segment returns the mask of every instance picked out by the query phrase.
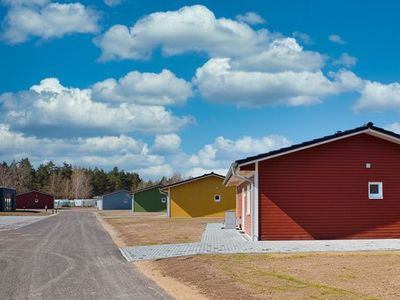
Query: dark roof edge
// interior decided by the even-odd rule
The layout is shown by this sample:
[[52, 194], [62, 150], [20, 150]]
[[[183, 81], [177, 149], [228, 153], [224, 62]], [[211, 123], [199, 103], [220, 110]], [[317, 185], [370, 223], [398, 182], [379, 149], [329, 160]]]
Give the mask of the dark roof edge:
[[110, 193], [104, 194], [100, 197], [102, 197], [106, 196], [120, 192], [126, 192], [130, 194], [131, 194], [131, 192], [125, 189], [121, 189]]
[[133, 194], [137, 193], [152, 189], [156, 188], [160, 188], [159, 189], [164, 187], [164, 185], [160, 184], [156, 184], [158, 185], [155, 185], [139, 189], [133, 191], [132, 193], [135, 193]]
[[18, 196], [31, 193], [38, 193], [50, 196], [54, 198], [54, 195], [53, 195], [49, 193], [36, 190], [32, 190], [27, 192], [17, 194], [17, 196]]
[[362, 131], [372, 130], [389, 136], [400, 140], [400, 135], [391, 131], [378, 127], [374, 126], [372, 122], [370, 122], [362, 126], [352, 129], [344, 131], [338, 131], [337, 133], [308, 141], [279, 149], [275, 150], [265, 153], [234, 161], [239, 165], [242, 165], [248, 163], [266, 158], [276, 155], [281, 154], [306, 147], [312, 146], [324, 142], [328, 142], [335, 139], [342, 138], [346, 137], [346, 136], [354, 134], [364, 132]]
[[174, 186], [187, 183], [191, 181], [200, 180], [198, 179], [204, 178], [210, 176], [214, 176], [222, 178], [220, 179], [225, 179], [225, 176], [212, 172], [211, 173], [207, 173], [200, 176], [195, 177], [191, 178], [178, 182], [168, 185], [165, 186], [161, 188], [163, 190], [167, 188], [170, 188]]

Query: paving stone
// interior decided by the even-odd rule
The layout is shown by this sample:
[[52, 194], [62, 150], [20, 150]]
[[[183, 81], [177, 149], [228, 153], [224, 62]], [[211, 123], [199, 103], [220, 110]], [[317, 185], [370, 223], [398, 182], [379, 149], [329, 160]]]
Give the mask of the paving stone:
[[400, 250], [400, 239], [351, 240], [333, 240], [301, 241], [251, 241], [247, 239], [235, 229], [223, 229], [222, 223], [208, 223], [200, 242], [194, 243], [141, 246], [121, 248], [121, 252], [128, 261], [153, 260], [173, 257], [186, 256], [200, 254], [208, 254], [223, 253], [227, 254], [238, 253], [290, 253], [297, 252], [352, 251], [394, 250]]

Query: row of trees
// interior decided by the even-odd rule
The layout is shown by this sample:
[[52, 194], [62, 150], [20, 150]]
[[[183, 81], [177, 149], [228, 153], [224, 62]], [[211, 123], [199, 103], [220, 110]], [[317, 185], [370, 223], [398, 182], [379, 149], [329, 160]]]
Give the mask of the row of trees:
[[75, 166], [64, 162], [62, 166], [57, 166], [51, 161], [34, 168], [27, 157], [19, 161], [14, 161], [9, 164], [3, 162], [0, 166], [0, 186], [5, 186], [15, 188], [18, 194], [32, 190], [48, 192], [57, 198], [82, 199], [90, 198], [93, 196], [101, 195], [121, 189], [125, 189], [131, 191], [160, 183], [165, 185], [179, 181], [183, 178], [178, 174], [169, 178], [164, 177], [160, 180], [150, 181], [146, 181], [140, 178], [139, 174], [132, 172], [126, 172], [115, 167], [111, 171], [107, 171], [97, 168], [92, 169]]

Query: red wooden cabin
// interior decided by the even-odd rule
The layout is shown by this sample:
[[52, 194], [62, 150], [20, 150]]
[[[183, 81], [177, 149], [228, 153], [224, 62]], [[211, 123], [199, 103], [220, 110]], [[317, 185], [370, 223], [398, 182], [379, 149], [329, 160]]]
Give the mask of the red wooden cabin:
[[400, 238], [400, 135], [380, 128], [368, 123], [367, 125], [282, 149], [236, 161], [231, 167], [224, 184], [237, 186], [237, 216], [245, 232], [254, 240], [300, 240], [321, 239]]
[[45, 193], [37, 191], [30, 191], [30, 192], [19, 194], [16, 197], [16, 208], [19, 209], [45, 209], [47, 205], [48, 210], [49, 209], [53, 209], [54, 207], [54, 198], [52, 195]]

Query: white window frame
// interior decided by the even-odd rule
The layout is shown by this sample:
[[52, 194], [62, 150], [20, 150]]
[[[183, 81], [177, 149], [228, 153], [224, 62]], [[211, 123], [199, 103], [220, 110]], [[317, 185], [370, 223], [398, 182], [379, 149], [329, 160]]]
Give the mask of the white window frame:
[[36, 197], [34, 202], [36, 203], [39, 203], [39, 199], [37, 198]]
[[127, 204], [128, 202], [128, 200], [126, 199], [124, 199], [124, 203]]
[[214, 202], [219, 203], [221, 202], [221, 195], [219, 194], [215, 194], [214, 197]]
[[[368, 182], [368, 195], [369, 199], [376, 200], [383, 199], [383, 182]], [[375, 194], [370, 192], [370, 189], [371, 185], [378, 185], [378, 189], [379, 193]]]
[[246, 191], [246, 215], [250, 215], [251, 213], [251, 189], [250, 185], [248, 185]]
[[161, 199], [161, 203], [167, 203], [167, 198], [166, 197], [162, 197]]

